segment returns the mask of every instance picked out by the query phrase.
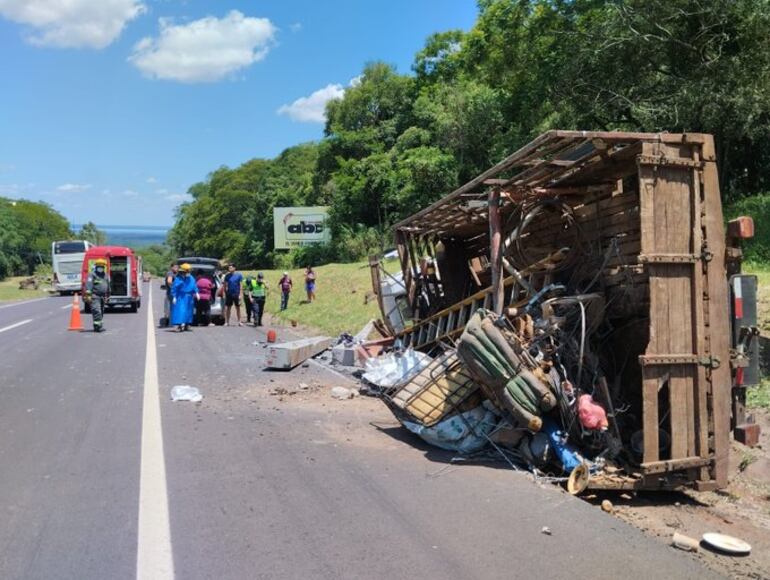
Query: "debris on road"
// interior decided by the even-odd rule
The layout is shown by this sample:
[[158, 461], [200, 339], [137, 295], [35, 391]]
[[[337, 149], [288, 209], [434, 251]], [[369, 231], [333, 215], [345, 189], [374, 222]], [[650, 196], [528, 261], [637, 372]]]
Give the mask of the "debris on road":
[[198, 388], [187, 385], [179, 385], [172, 387], [170, 396], [172, 401], [183, 401], [198, 402], [202, 401], [203, 396]]
[[333, 398], [340, 400], [345, 400], [354, 398], [355, 394], [352, 390], [344, 387], [336, 386], [332, 388], [330, 393]]
[[413, 349], [408, 349], [402, 352], [396, 351], [374, 359], [368, 360], [366, 364], [366, 372], [362, 377], [364, 381], [382, 389], [389, 389], [408, 379], [428, 365], [432, 359], [428, 355]]
[[40, 278], [34, 277], [28, 277], [21, 280], [19, 282], [18, 288], [21, 290], [38, 290], [40, 285]]
[[543, 526], [541, 530], [541, 533], [545, 535], [552, 535], [551, 529], [549, 527], [545, 526]]
[[685, 535], [678, 532], [675, 532], [672, 537], [672, 545], [677, 548], [684, 551], [693, 552], [699, 552], [699, 544], [700, 544], [698, 540]]
[[298, 366], [306, 360], [316, 355], [329, 348], [333, 339], [325, 336], [317, 336], [276, 344], [272, 344], [268, 347], [266, 355], [266, 364], [267, 368], [288, 370]]
[[751, 545], [741, 539], [731, 536], [719, 533], [705, 533], [702, 537], [702, 541], [706, 546], [724, 554], [730, 555], [743, 556], [750, 554], [751, 550]]

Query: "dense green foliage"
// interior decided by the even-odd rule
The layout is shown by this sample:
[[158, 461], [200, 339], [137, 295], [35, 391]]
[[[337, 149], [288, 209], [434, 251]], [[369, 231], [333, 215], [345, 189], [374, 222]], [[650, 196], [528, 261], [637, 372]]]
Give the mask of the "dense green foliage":
[[107, 237], [106, 233], [98, 229], [96, 225], [93, 222], [89, 221], [81, 227], [80, 231], [77, 234], [77, 239], [86, 240], [95, 245], [105, 245], [107, 242]]
[[[321, 142], [289, 148], [274, 160], [253, 160], [236, 169], [221, 168], [190, 189], [194, 201], [182, 206], [170, 239], [176, 250], [230, 258], [244, 266], [356, 259], [391, 243], [386, 234], [395, 222], [447, 193], [547, 129], [628, 130], [713, 133], [716, 143], [724, 198], [731, 203], [770, 188], [770, 6], [768, 0], [478, 0], [479, 16], [470, 32], [450, 31], [432, 35], [415, 57], [412, 74], [401, 74], [385, 63], [370, 63], [341, 99], [328, 102], [325, 133]], [[272, 206], [289, 204], [329, 205], [334, 241], [329, 247], [298, 250], [287, 257], [272, 254]]]
[[263, 264], [270, 257], [273, 244], [273, 221], [272, 208], [278, 205], [305, 205], [313, 202], [312, 178], [318, 155], [316, 145], [308, 144], [289, 148], [274, 160], [252, 160], [233, 170], [223, 167], [211, 173], [206, 181], [192, 186], [188, 192], [194, 197], [191, 203], [183, 204], [178, 210], [176, 224], [169, 234], [169, 242], [179, 254], [207, 256], [222, 258], [244, 265]]
[[7, 276], [33, 274], [37, 265], [51, 262], [51, 245], [53, 241], [71, 238], [72, 234], [67, 220], [46, 203], [0, 198], [0, 281]]
[[157, 276], [163, 276], [176, 257], [170, 248], [165, 245], [154, 244], [152, 245], [134, 248], [135, 252], [142, 257], [143, 263], [143, 269]]
[[725, 207], [725, 219], [729, 220], [739, 216], [747, 215], [753, 218], [755, 226], [755, 234], [754, 238], [743, 243], [744, 254], [746, 259], [751, 262], [766, 264], [770, 264], [770, 228], [765, 226], [770, 222], [770, 192], [740, 199]]

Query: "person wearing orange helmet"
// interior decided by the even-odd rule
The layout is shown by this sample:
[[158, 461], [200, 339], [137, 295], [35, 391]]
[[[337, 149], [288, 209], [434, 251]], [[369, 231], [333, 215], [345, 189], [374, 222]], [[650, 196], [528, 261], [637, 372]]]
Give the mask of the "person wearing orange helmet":
[[193, 321], [195, 300], [200, 298], [194, 277], [190, 274], [191, 270], [190, 264], [185, 263], [180, 266], [179, 273], [174, 280], [172, 287], [172, 299], [171, 324], [176, 326], [178, 332], [189, 330], [190, 325]]

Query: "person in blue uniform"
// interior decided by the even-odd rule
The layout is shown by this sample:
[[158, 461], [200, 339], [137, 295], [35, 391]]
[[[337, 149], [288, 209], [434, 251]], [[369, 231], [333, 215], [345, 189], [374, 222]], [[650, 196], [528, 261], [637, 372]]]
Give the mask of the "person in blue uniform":
[[171, 290], [172, 299], [171, 320], [171, 324], [176, 326], [178, 332], [189, 330], [190, 324], [192, 323], [194, 314], [195, 300], [199, 299], [197, 287], [194, 277], [190, 274], [191, 268], [190, 264], [186, 263], [180, 266], [179, 272], [174, 281]]

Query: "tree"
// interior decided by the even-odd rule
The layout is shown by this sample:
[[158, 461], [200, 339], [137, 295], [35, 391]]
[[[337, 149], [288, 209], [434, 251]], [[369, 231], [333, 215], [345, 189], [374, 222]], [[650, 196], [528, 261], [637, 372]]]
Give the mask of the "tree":
[[19, 250], [19, 257], [24, 265], [25, 273], [32, 274], [39, 263], [51, 263], [51, 245], [53, 241], [71, 238], [73, 234], [70, 230], [68, 220], [49, 205], [43, 202], [33, 202], [26, 200], [17, 200], [10, 202], [10, 211], [18, 225], [18, 231], [22, 240]]
[[[388, 245], [388, 232], [394, 223], [455, 189], [543, 132], [552, 129], [703, 132], [715, 134], [722, 190], [729, 201], [770, 188], [770, 23], [770, 0], [478, 0], [479, 15], [471, 31], [445, 31], [430, 36], [414, 59], [411, 76], [383, 62], [367, 63], [358, 82], [327, 104], [324, 136], [320, 143], [290, 148], [273, 160], [253, 160], [236, 169], [221, 168], [189, 189], [194, 201], [181, 207], [172, 238], [178, 247], [199, 248], [258, 264], [272, 258], [272, 208], [278, 205], [329, 204], [334, 244], [320, 255], [338, 259], [356, 259], [373, 247]], [[225, 204], [238, 209], [228, 214]]]
[[318, 145], [310, 143], [289, 148], [273, 160], [253, 159], [234, 169], [221, 167], [210, 174], [205, 182], [194, 184], [190, 189], [193, 200], [180, 206], [177, 211], [176, 223], [169, 234], [169, 243], [178, 254], [194, 254], [231, 260], [243, 267], [254, 267], [268, 265], [272, 262], [273, 238], [273, 208], [277, 206], [289, 206], [313, 204], [317, 202], [312, 182], [318, 156]]
[[86, 240], [95, 245], [105, 245], [107, 242], [107, 237], [106, 233], [98, 229], [96, 225], [93, 222], [89, 221], [81, 227], [80, 231], [77, 234], [78, 239]]
[[12, 212], [12, 203], [10, 199], [0, 198], [0, 281], [6, 277], [18, 273], [22, 270], [23, 264], [21, 257], [21, 252], [23, 245], [23, 239], [19, 230], [19, 225], [18, 221]]

